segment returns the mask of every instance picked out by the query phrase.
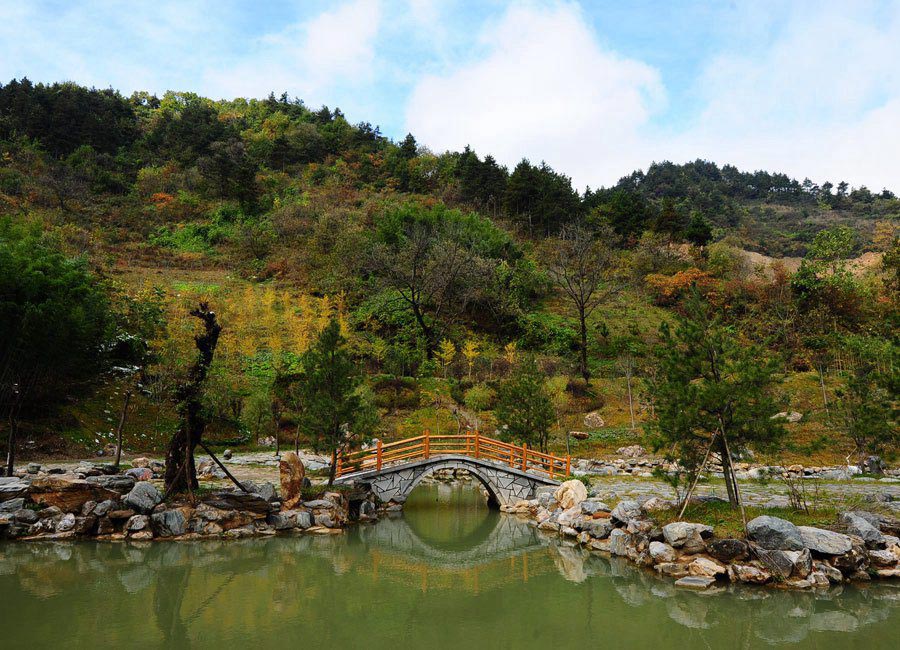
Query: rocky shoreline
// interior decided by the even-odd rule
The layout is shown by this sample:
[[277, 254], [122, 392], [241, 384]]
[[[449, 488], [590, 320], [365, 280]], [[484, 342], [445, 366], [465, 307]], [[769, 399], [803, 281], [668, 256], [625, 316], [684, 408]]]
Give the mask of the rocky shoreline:
[[232, 539], [292, 532], [316, 534], [339, 534], [348, 523], [377, 519], [375, 500], [364, 490], [339, 491], [310, 485], [298, 456], [286, 453], [282, 463], [280, 496], [273, 483], [242, 481], [243, 487], [200, 492], [195, 497], [162, 503], [163, 495], [155, 484], [164, 468], [145, 459], [135, 459], [136, 466], [120, 475], [103, 466], [84, 467], [84, 472], [62, 474], [37, 471], [13, 477], [0, 477], [0, 538], [28, 541], [78, 539], [147, 541], [156, 539], [185, 540], [215, 538]]
[[798, 589], [819, 589], [846, 582], [900, 578], [900, 521], [869, 512], [855, 511], [842, 514], [838, 523], [843, 532], [794, 524], [778, 517], [760, 516], [748, 522], [748, 539], [716, 538], [712, 527], [704, 524], [678, 521], [659, 526], [653, 519], [654, 512], [671, 508], [671, 502], [655, 497], [621, 501], [612, 508], [598, 499], [590, 497], [583, 483], [572, 479], [555, 488], [540, 489], [537, 498], [501, 508], [505, 512], [524, 517], [540, 530], [570, 539], [588, 549], [627, 559], [673, 580], [678, 587], [705, 590], [721, 582], [744, 583]]
[[[776, 517], [762, 516], [748, 522], [748, 539], [716, 538], [710, 525], [678, 521], [659, 526], [653, 513], [672, 508], [673, 503], [655, 495], [622, 500], [611, 508], [580, 481], [571, 479], [558, 488], [541, 488], [533, 499], [500, 508], [504, 511], [524, 518], [544, 533], [557, 535], [588, 550], [620, 557], [674, 580], [677, 587], [704, 590], [724, 581], [800, 589], [818, 589], [852, 581], [900, 578], [900, 520], [858, 510], [842, 514], [835, 530], [800, 526]], [[137, 458], [125, 473], [114, 473], [106, 466], [85, 466], [70, 474], [49, 473], [32, 467], [18, 476], [0, 478], [0, 538], [30, 541], [82, 539], [121, 541], [231, 539], [282, 534], [339, 534], [350, 524], [375, 521], [383, 514], [401, 511], [403, 504], [379, 504], [365, 485], [340, 490], [310, 485], [300, 458], [289, 452], [280, 461], [280, 492], [272, 483], [243, 481], [243, 487], [200, 492], [193, 499], [162, 503], [162, 495], [155, 484], [164, 468], [157, 462]], [[451, 481], [468, 478], [446, 470], [426, 480]]]

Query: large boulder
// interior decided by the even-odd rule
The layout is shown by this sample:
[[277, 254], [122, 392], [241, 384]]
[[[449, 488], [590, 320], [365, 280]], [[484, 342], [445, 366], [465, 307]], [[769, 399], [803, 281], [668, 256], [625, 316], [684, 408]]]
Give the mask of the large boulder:
[[126, 505], [142, 513], [147, 514], [162, 500], [162, 496], [154, 485], [148, 482], [140, 482], [135, 485], [123, 500]]
[[271, 511], [271, 505], [268, 500], [257, 494], [238, 491], [223, 491], [212, 494], [204, 499], [204, 503], [218, 509], [227, 510], [237, 510], [251, 513], [257, 518], [263, 518]]
[[71, 513], [80, 512], [84, 504], [90, 501], [101, 501], [111, 498], [118, 498], [119, 494], [85, 480], [57, 475], [49, 475], [35, 479], [31, 482], [30, 493], [31, 500], [41, 505], [58, 507], [61, 511]]
[[585, 523], [585, 529], [590, 535], [592, 537], [599, 539], [603, 539], [607, 538], [615, 527], [609, 519], [595, 519]]
[[279, 462], [279, 468], [282, 510], [290, 510], [296, 507], [302, 500], [302, 491], [305, 475], [305, 469], [301, 461], [295, 452], [289, 451], [282, 456]]
[[851, 539], [847, 535], [824, 529], [807, 526], [798, 526], [804, 545], [813, 552], [823, 555], [840, 555], [849, 552], [852, 547]]
[[148, 481], [153, 478], [153, 472], [147, 467], [138, 468], [134, 467], [125, 471], [125, 476], [133, 478], [135, 482]]
[[618, 503], [613, 509], [611, 513], [611, 518], [616, 521], [626, 524], [635, 519], [640, 519], [643, 513], [640, 506], [636, 501], [624, 500]]
[[599, 411], [593, 411], [584, 416], [584, 426], [590, 429], [598, 429], [604, 427], [605, 423], [604, 420]]
[[865, 517], [861, 513], [855, 512], [850, 512], [840, 515], [840, 521], [846, 528], [849, 533], [861, 538], [869, 548], [884, 548], [886, 541], [884, 535]]
[[173, 509], [154, 514], [150, 518], [151, 527], [156, 535], [162, 537], [178, 536], [183, 535], [186, 531], [187, 520], [180, 509]]
[[621, 529], [615, 529], [610, 532], [609, 541], [610, 545], [609, 550], [613, 555], [622, 556], [626, 556], [628, 553], [628, 545], [631, 536]]
[[711, 540], [707, 545], [706, 551], [709, 555], [718, 560], [725, 563], [729, 563], [735, 560], [742, 560], [747, 558], [749, 554], [749, 546], [746, 541], [739, 539], [727, 538]]
[[569, 480], [561, 484], [557, 489], [554, 496], [559, 505], [565, 510], [581, 504], [587, 497], [587, 490], [585, 486], [581, 481], [575, 480]]
[[805, 545], [798, 527], [786, 520], [771, 516], [763, 515], [751, 520], [747, 525], [748, 537], [754, 542], [764, 549], [770, 550], [793, 551], [799, 551], [804, 549]]
[[705, 540], [713, 535], [713, 528], [707, 525], [695, 523], [683, 522], [673, 522], [663, 527], [663, 537], [668, 544], [675, 548], [680, 548], [687, 553], [696, 553], [705, 550], [706, 545]]
[[610, 507], [606, 504], [604, 502], [592, 499], [587, 499], [589, 500], [582, 501], [580, 505], [581, 511], [584, 515], [591, 516], [599, 512], [610, 512]]
[[241, 484], [250, 494], [257, 495], [268, 502], [274, 501], [277, 497], [274, 485], [270, 482], [256, 483], [249, 481], [243, 481]]
[[759, 548], [754, 551], [758, 559], [769, 572], [774, 576], [781, 579], [787, 579], [794, 572], [794, 561], [787, 551], [779, 550], [768, 550], [763, 548]]
[[649, 552], [652, 559], [657, 563], [673, 563], [678, 557], [678, 552], [668, 544], [657, 541], [652, 541], [649, 545]]

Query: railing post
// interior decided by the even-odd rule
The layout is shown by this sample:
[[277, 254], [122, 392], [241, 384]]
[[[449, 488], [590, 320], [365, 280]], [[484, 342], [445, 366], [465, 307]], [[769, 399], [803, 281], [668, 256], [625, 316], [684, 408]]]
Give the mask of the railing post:
[[571, 466], [571, 459], [569, 455], [567, 455], [566, 460], [566, 475], [567, 477], [572, 473], [570, 472]]
[[522, 457], [521, 470], [524, 472], [527, 468], [527, 452], [528, 448], [527, 443], [523, 443], [522, 448]]
[[480, 435], [478, 430], [476, 430], [475, 435], [475, 457], [477, 460], [480, 456]]
[[380, 471], [382, 467], [382, 440], [378, 438], [376, 448], [376, 470]]
[[430, 454], [430, 441], [429, 432], [426, 428], [424, 435], [424, 450], [425, 458], [428, 459]]

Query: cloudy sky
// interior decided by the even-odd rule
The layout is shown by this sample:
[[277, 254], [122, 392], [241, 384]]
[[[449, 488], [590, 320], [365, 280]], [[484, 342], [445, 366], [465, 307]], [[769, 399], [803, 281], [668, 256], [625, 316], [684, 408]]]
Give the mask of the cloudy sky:
[[629, 2], [374, 0], [306, 0], [258, 2], [0, 0], [0, 79], [66, 80], [123, 91], [192, 90], [214, 98], [288, 93], [313, 106], [339, 106], [352, 121], [371, 121], [396, 140], [409, 132], [432, 150], [459, 149], [467, 144], [512, 166], [524, 156], [570, 174], [579, 188], [612, 184], [621, 176], [657, 160], [684, 161], [700, 157], [745, 168], [784, 171], [794, 176], [900, 190], [900, 0], [815, 2], [633, 0]]

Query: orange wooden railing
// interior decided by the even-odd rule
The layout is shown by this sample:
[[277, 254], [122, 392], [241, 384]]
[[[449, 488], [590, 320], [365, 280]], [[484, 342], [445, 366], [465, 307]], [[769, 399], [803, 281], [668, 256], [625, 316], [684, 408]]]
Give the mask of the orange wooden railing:
[[384, 465], [430, 458], [448, 454], [461, 455], [497, 462], [522, 471], [543, 473], [551, 478], [568, 476], [570, 472], [570, 456], [563, 457], [547, 454], [528, 448], [527, 444], [514, 445], [484, 436], [478, 432], [453, 435], [432, 435], [427, 430], [423, 435], [385, 444], [378, 440], [374, 448], [353, 451], [342, 450], [337, 459], [336, 475], [341, 476], [357, 472], [373, 470], [380, 471]]

